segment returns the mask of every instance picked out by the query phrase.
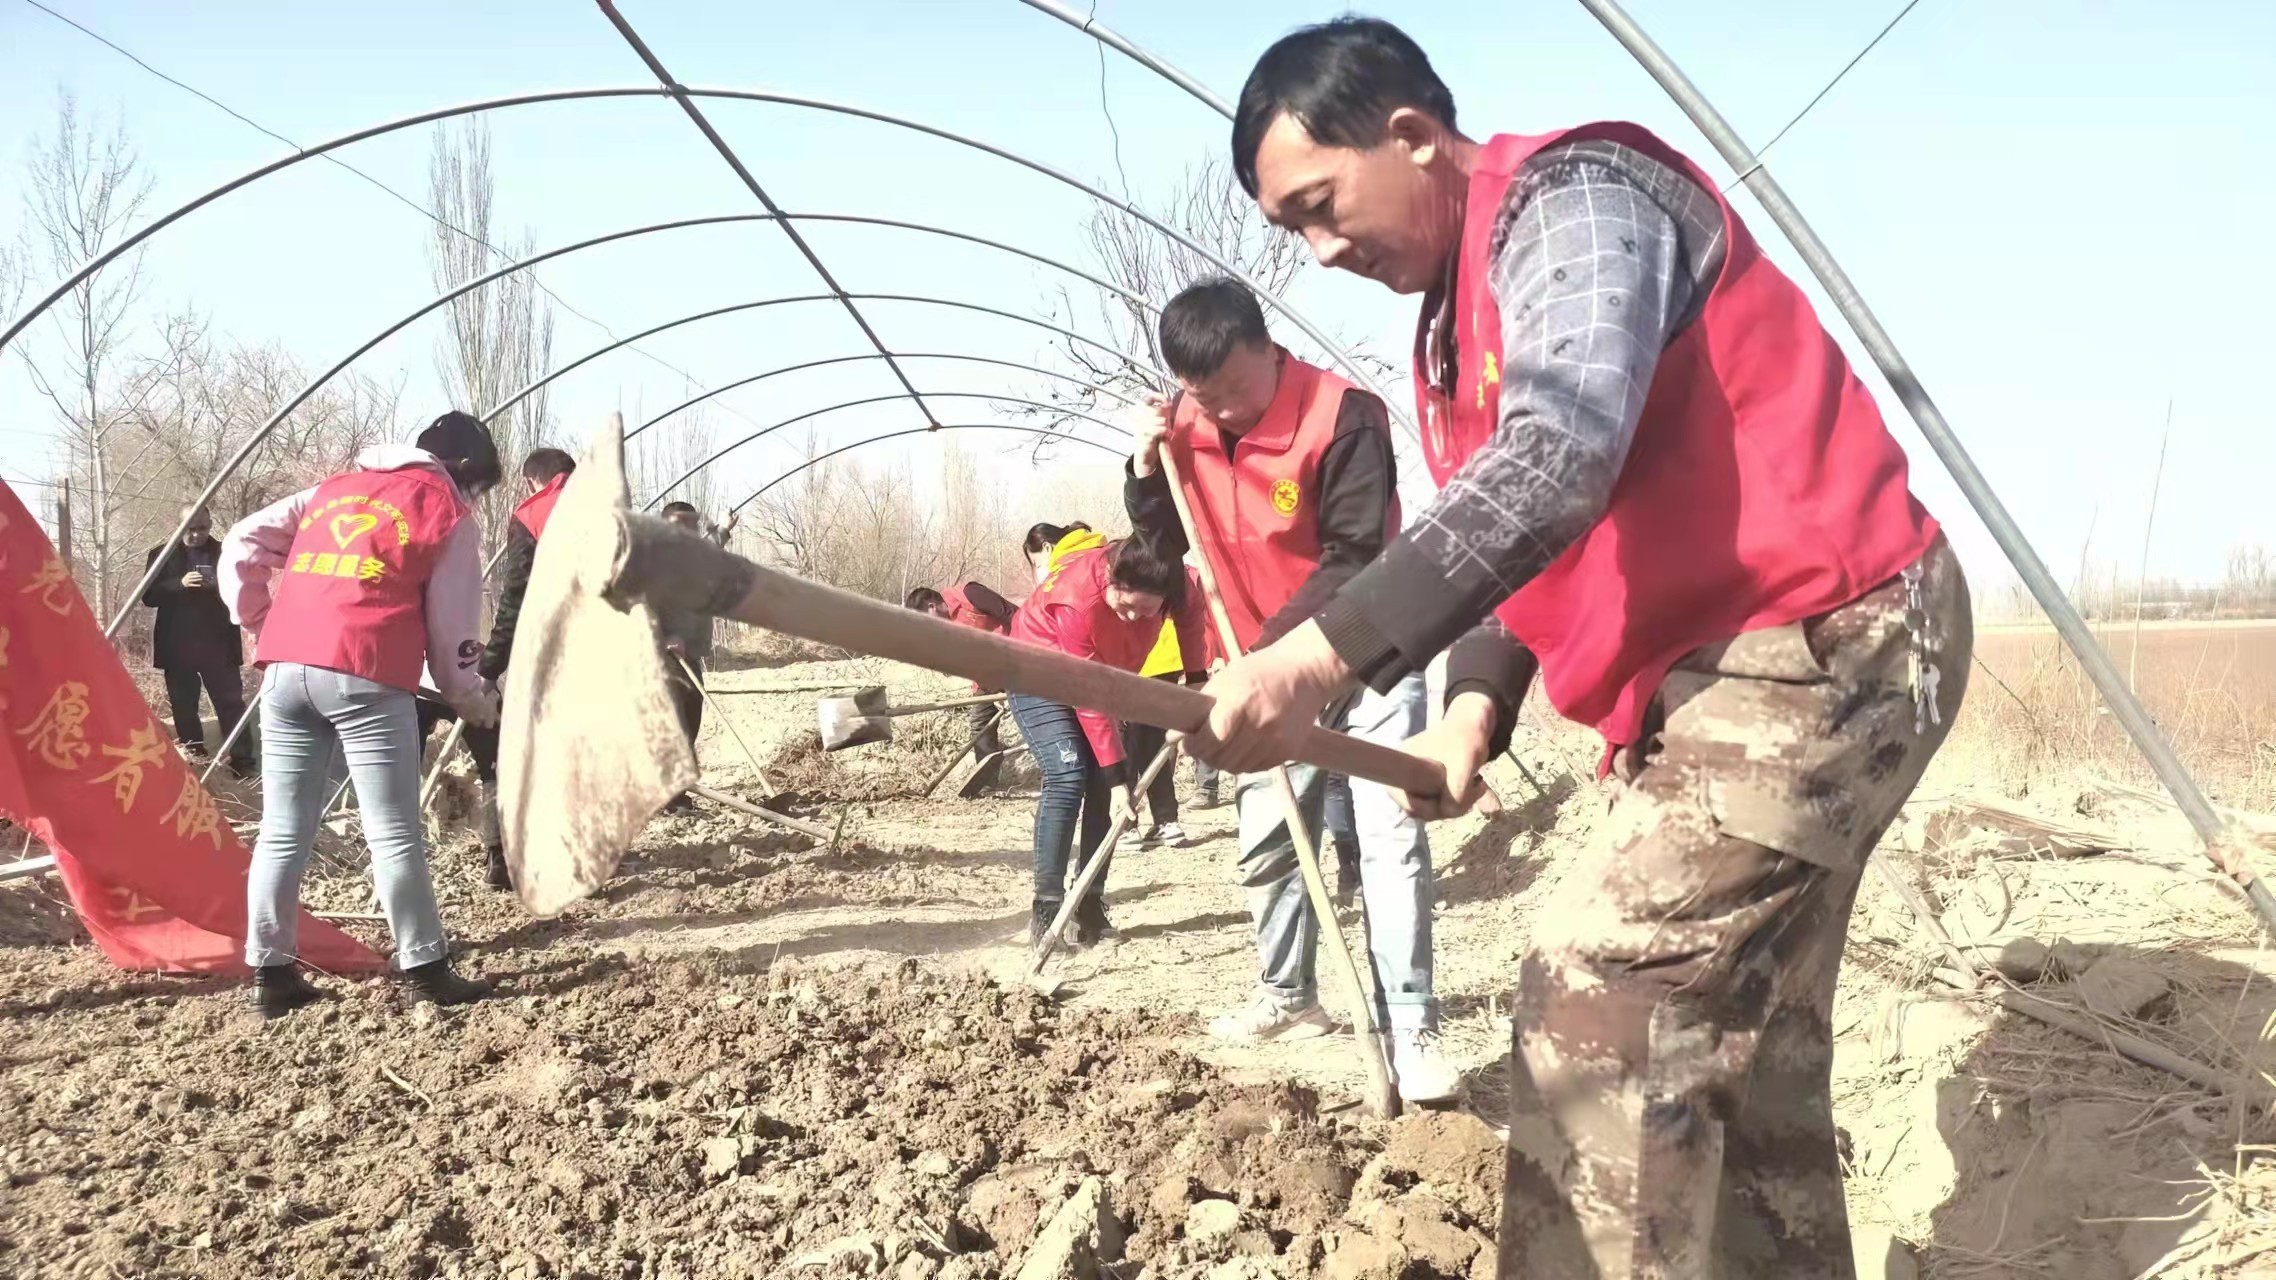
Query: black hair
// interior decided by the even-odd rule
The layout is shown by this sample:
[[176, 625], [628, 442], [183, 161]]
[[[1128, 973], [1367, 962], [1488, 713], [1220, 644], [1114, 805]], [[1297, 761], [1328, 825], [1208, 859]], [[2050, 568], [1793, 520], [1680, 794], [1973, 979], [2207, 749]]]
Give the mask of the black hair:
[[1182, 606], [1186, 585], [1186, 573], [1182, 558], [1169, 553], [1159, 541], [1139, 534], [1109, 544], [1106, 549], [1110, 582], [1125, 589], [1164, 597], [1166, 609], [1173, 611]]
[[1457, 124], [1453, 97], [1419, 46], [1399, 28], [1379, 19], [1349, 15], [1328, 22], [1298, 29], [1271, 45], [1256, 63], [1244, 85], [1236, 108], [1232, 135], [1233, 169], [1243, 188], [1252, 198], [1259, 191], [1255, 160], [1264, 135], [1279, 116], [1291, 116], [1319, 145], [1366, 150], [1381, 142], [1389, 115], [1404, 106], [1429, 114], [1451, 131]]
[[450, 411], [439, 416], [415, 438], [414, 445], [441, 461], [460, 489], [470, 494], [480, 494], [494, 488], [502, 477], [502, 465], [493, 439], [486, 426], [472, 415], [459, 411]]
[[691, 504], [684, 501], [675, 500], [664, 505], [660, 514], [666, 518], [682, 512], [692, 515], [699, 515], [696, 508]]
[[525, 478], [542, 482], [572, 473], [576, 466], [575, 458], [564, 450], [548, 447], [533, 450], [525, 457], [521, 470]]
[[928, 612], [944, 606], [946, 602], [941, 592], [929, 587], [917, 587], [910, 591], [904, 601], [904, 606], [909, 609]]
[[1221, 276], [1198, 281], [1178, 293], [1162, 310], [1158, 324], [1161, 351], [1172, 374], [1184, 380], [1195, 381], [1215, 375], [1236, 348], [1243, 345], [1270, 346], [1271, 342], [1262, 310], [1254, 294], [1237, 280]]
[[1064, 526], [1042, 522], [1032, 525], [1027, 532], [1023, 541], [1024, 553], [1031, 556], [1048, 552], [1061, 540], [1073, 531], [1090, 531], [1090, 525], [1080, 521], [1073, 521]]

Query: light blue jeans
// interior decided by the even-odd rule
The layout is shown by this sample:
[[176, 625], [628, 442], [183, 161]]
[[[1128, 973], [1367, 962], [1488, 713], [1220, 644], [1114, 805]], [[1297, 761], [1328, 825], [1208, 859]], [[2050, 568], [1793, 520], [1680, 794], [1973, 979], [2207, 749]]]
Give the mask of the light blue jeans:
[[[1435, 1029], [1439, 1012], [1433, 995], [1431, 914], [1435, 893], [1430, 853], [1423, 823], [1403, 813], [1386, 787], [1354, 778], [1349, 783], [1359, 856], [1360, 887], [1379, 1026], [1402, 1030]], [[1270, 772], [1241, 776], [1237, 796], [1241, 853], [1238, 868], [1256, 928], [1262, 995], [1286, 1011], [1316, 1003], [1318, 924], [1305, 891], [1276, 785]], [[1426, 727], [1426, 694], [1423, 676], [1416, 672], [1384, 696], [1365, 689], [1349, 707], [1333, 710], [1323, 723], [1374, 743], [1394, 747]], [[1318, 849], [1327, 787], [1323, 771], [1299, 764], [1288, 766], [1304, 823]]]
[[258, 967], [295, 961], [300, 882], [311, 854], [335, 759], [343, 755], [353, 782], [380, 902], [395, 942], [398, 966], [406, 968], [444, 958], [447, 945], [426, 862], [419, 800], [420, 754], [413, 694], [351, 674], [293, 663], [271, 664], [262, 690], [261, 727], [266, 750], [263, 772], [263, 815], [248, 881], [247, 963]]

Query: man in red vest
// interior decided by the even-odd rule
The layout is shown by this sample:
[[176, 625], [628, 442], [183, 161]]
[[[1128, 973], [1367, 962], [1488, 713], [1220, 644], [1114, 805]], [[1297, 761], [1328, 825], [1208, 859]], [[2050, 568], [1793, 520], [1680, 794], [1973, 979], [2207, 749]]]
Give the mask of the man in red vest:
[[1423, 298], [1414, 365], [1426, 458], [1443, 491], [1431, 507], [1308, 623], [1212, 681], [1217, 706], [1196, 750], [1235, 770], [1274, 763], [1339, 686], [1354, 678], [1381, 689], [1451, 648], [1445, 716], [1410, 749], [1446, 766], [1450, 794], [1406, 798], [1427, 817], [1460, 812], [1479, 794], [1478, 767], [1507, 742], [1523, 690], [1535, 672], [1559, 712], [1602, 731], [1621, 781], [1588, 867], [1573, 870], [1537, 921], [1518, 979], [1511, 1141], [1500, 1242], [1504, 1276], [1849, 1276], [1853, 1271], [1829, 1096], [1831, 999], [1860, 869], [1943, 739], [1960, 702], [1972, 639], [1966, 586], [1950, 548], [1907, 487], [1906, 459], [1836, 344], [1698, 167], [1638, 126], [1610, 123], [1477, 143], [1457, 131], [1453, 98], [1412, 40], [1382, 21], [1348, 18], [1292, 33], [1263, 54], [1242, 91], [1233, 137], [1235, 172], [1269, 220], [1306, 238], [1319, 261]]
[[[977, 580], [938, 589], [922, 587], [912, 589], [904, 600], [905, 607], [987, 632], [1008, 634], [1016, 606]], [[969, 707], [968, 720], [971, 730], [971, 752], [980, 763], [973, 779], [967, 784], [972, 792], [994, 787], [1002, 769], [1002, 751], [998, 728], [1003, 708], [994, 704]], [[975, 684], [974, 693], [984, 692]]]
[[[1170, 452], [1234, 634], [1245, 651], [1269, 648], [1328, 602], [1397, 532], [1399, 512], [1387, 411], [1381, 399], [1285, 352], [1271, 340], [1257, 299], [1239, 282], [1219, 277], [1189, 286], [1167, 304], [1158, 321], [1160, 348], [1180, 390], [1173, 402], [1153, 401], [1132, 423], [1136, 442], [1124, 497], [1134, 527], [1182, 556], [1189, 547], [1157, 452]], [[1424, 827], [1378, 785], [1361, 782], [1352, 786], [1359, 823], [1359, 872], [1380, 1025], [1389, 1028], [1391, 1058], [1402, 1097], [1432, 1103], [1451, 1096], [1459, 1080], [1438, 1050], [1432, 975], [1433, 872]], [[1318, 1002], [1316, 964], [1318, 928], [1298, 870], [1285, 812], [1267, 773], [1252, 773], [1237, 786], [1241, 882], [1248, 891], [1260, 959], [1259, 988], [1248, 1008], [1213, 1022], [1212, 1031], [1227, 1038], [1275, 1041], [1319, 1035], [1333, 1025]], [[1423, 729], [1427, 696], [1420, 671], [1409, 671], [1379, 692], [1365, 688], [1327, 708], [1324, 722], [1370, 740], [1396, 745]], [[1321, 830], [1327, 775], [1306, 765], [1289, 770], [1315, 847]]]
[[[477, 665], [480, 676], [495, 686], [506, 672], [540, 536], [576, 464], [573, 456], [561, 449], [548, 447], [531, 451], [522, 463], [521, 474], [526, 495], [511, 513], [500, 567], [499, 591], [490, 636]], [[495, 890], [511, 890], [513, 886], [503, 851], [496, 792], [496, 771], [499, 742], [499, 727], [469, 725], [464, 736], [481, 786], [480, 831], [487, 857], [487, 883]]]

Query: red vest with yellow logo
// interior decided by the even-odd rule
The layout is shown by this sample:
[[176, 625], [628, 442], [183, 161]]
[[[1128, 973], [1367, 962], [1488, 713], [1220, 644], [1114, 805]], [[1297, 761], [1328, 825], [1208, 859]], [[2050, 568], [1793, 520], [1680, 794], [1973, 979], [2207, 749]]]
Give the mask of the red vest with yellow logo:
[[[1318, 527], [1318, 473], [1322, 457], [1334, 439], [1345, 393], [1354, 388], [1344, 379], [1283, 352], [1275, 397], [1261, 419], [1226, 450], [1225, 435], [1188, 400], [1181, 400], [1167, 443], [1185, 485], [1196, 533], [1215, 573], [1223, 603], [1244, 650], [1253, 648], [1265, 622], [1278, 612], [1319, 565], [1323, 550]], [[1387, 536], [1400, 526], [1396, 496], [1387, 515]]]
[[426, 653], [424, 589], [448, 537], [468, 512], [450, 479], [430, 466], [411, 466], [392, 470], [351, 472], [324, 481], [311, 497], [285, 562], [272, 581], [272, 604], [260, 636], [256, 657], [258, 663], [293, 662], [350, 673], [396, 688], [416, 691]]
[[1459, 366], [1450, 398], [1431, 380], [1439, 361], [1428, 345], [1441, 294], [1425, 298], [1414, 369], [1428, 465], [1441, 486], [1495, 429], [1499, 415], [1501, 319], [1486, 279], [1493, 229], [1507, 187], [1529, 156], [1559, 141], [1592, 138], [1620, 143], [1675, 169], [1718, 199], [1729, 249], [1699, 318], [1662, 353], [1608, 509], [1586, 535], [1499, 608], [1499, 616], [1541, 661], [1544, 691], [1563, 715], [1598, 728], [1612, 745], [1636, 741], [1650, 700], [1675, 660], [1704, 644], [1832, 610], [1893, 577], [1927, 550], [1938, 528], [1907, 488], [1907, 461], [1867, 392], [1797, 286], [1768, 261], [1707, 174], [1638, 125], [1605, 123], [1534, 137], [1500, 136], [1485, 144], [1471, 177], [1450, 319]]

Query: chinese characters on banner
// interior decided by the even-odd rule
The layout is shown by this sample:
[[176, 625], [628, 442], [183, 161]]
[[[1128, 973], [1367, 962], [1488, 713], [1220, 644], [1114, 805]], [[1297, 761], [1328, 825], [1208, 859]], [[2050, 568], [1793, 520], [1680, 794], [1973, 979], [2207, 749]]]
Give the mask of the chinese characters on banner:
[[[177, 972], [242, 972], [248, 852], [157, 722], [37, 522], [5, 482], [0, 482], [0, 812], [27, 828], [51, 849], [81, 921], [109, 959], [125, 968]], [[303, 961], [327, 973], [380, 969], [384, 959], [341, 931], [304, 915], [299, 928]]]

